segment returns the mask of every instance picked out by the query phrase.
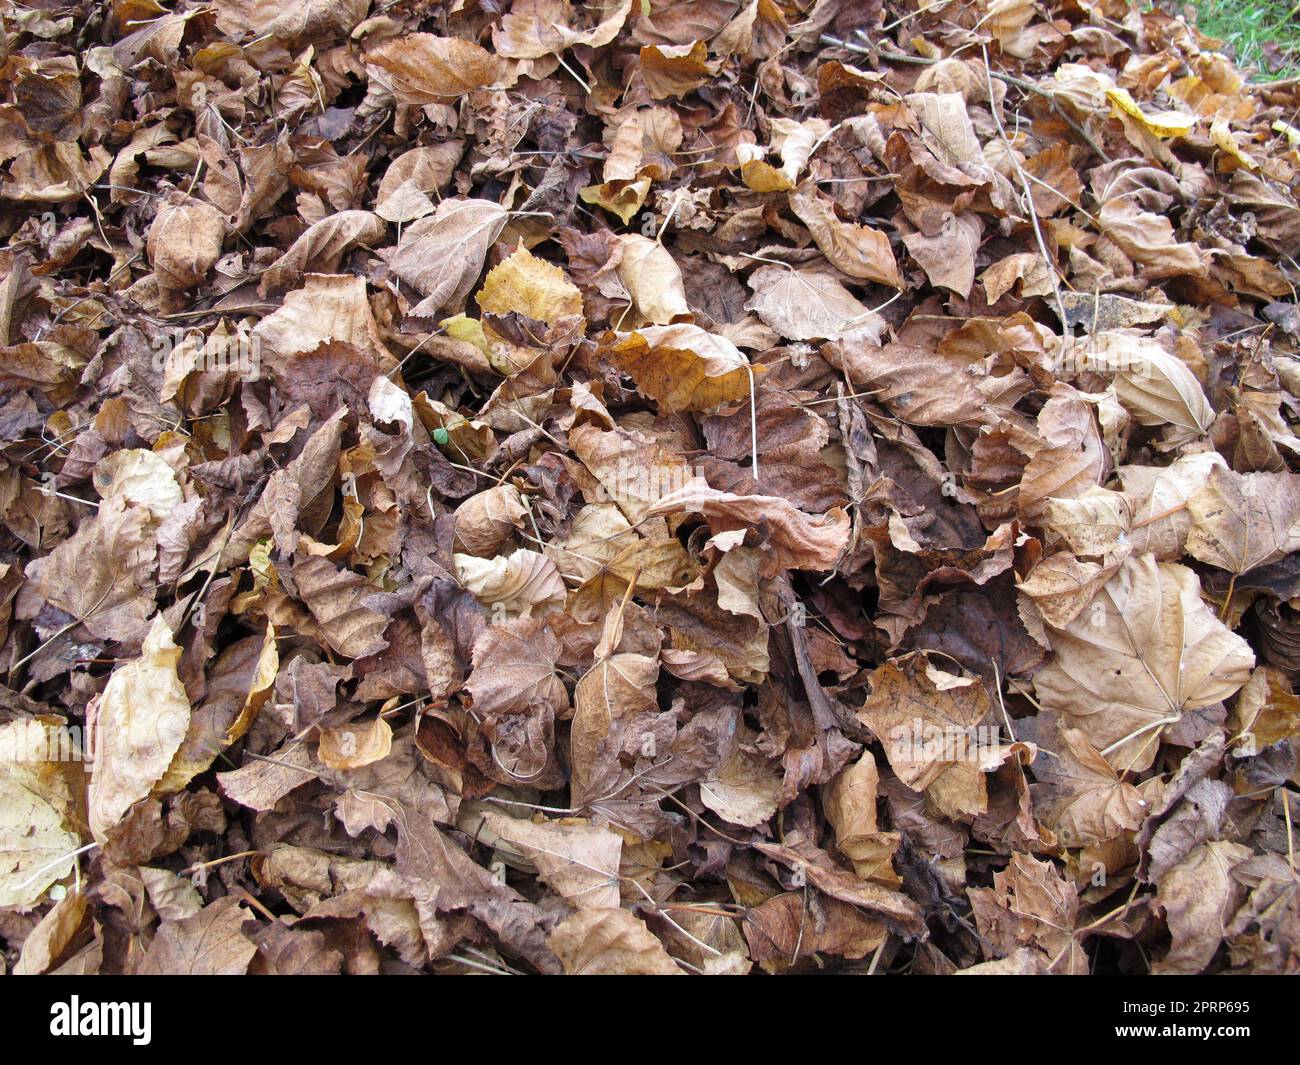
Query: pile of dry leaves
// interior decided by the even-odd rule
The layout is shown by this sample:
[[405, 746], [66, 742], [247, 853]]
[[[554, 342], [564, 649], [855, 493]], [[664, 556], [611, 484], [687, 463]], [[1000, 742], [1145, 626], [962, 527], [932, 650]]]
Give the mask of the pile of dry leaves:
[[1117, 0], [602, 0], [210, 0], [34, 0], [4, 9], [0, 117], [0, 895], [0, 967], [22, 972], [953, 972], [1280, 972], [1300, 969], [1292, 801], [1300, 743], [1300, 453], [1298, 85], [1253, 86], [1181, 20]]

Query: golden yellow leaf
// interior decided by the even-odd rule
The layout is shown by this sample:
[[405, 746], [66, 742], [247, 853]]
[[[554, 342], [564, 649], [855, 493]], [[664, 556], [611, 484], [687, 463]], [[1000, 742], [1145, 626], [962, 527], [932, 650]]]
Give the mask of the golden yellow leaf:
[[617, 216], [624, 224], [628, 223], [644, 204], [651, 187], [651, 180], [647, 177], [634, 180], [619, 179], [584, 187], [579, 190], [579, 196], [584, 202], [597, 205]]
[[1196, 124], [1196, 117], [1175, 111], [1164, 111], [1151, 114], [1145, 113], [1125, 88], [1114, 87], [1105, 89], [1105, 94], [1116, 112], [1124, 114], [1136, 120], [1144, 129], [1158, 137], [1165, 138], [1186, 135]]
[[521, 247], [489, 272], [475, 299], [482, 311], [500, 314], [517, 313], [552, 325], [562, 317], [582, 314], [583, 306], [581, 293], [567, 278], [561, 268], [534, 256], [525, 248]]

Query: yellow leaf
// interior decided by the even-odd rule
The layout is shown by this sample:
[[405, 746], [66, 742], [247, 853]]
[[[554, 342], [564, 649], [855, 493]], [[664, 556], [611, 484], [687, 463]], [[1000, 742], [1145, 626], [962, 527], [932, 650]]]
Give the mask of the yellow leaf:
[[490, 355], [490, 345], [483, 330], [481, 322], [477, 319], [471, 318], [462, 313], [442, 320], [439, 325], [448, 335], [455, 339], [469, 343], [480, 349], [486, 355]]
[[1134, 119], [1147, 131], [1156, 136], [1164, 138], [1186, 135], [1196, 125], [1196, 117], [1175, 111], [1165, 111], [1152, 114], [1145, 114], [1126, 89], [1116, 87], [1106, 88], [1106, 96], [1115, 110]]
[[567, 316], [581, 316], [583, 307], [581, 293], [567, 278], [562, 269], [531, 254], [527, 249], [521, 247], [489, 272], [476, 299], [482, 311], [500, 314], [515, 312], [550, 325]]
[[602, 184], [587, 186], [579, 190], [579, 196], [584, 202], [598, 205], [618, 217], [625, 225], [640, 210], [646, 199], [651, 186], [651, 179], [641, 178], [633, 181], [619, 180], [608, 181]]
[[[1215, 145], [1239, 165], [1251, 171], [1258, 171], [1259, 165], [1254, 158], [1243, 151], [1237, 141], [1235, 134], [1230, 130], [1227, 120], [1217, 117], [1212, 123], [1210, 133], [1211, 139]], [[1224, 172], [1237, 168], [1230, 165], [1220, 167], [1220, 171]]]

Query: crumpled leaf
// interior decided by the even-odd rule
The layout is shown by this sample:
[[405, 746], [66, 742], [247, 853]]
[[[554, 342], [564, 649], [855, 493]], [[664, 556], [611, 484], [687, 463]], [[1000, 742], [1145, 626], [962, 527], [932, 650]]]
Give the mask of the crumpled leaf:
[[[579, 44], [595, 48], [609, 44], [619, 32], [631, 9], [631, 0], [608, 0], [596, 5], [581, 5], [576, 12], [567, 0], [526, 0], [513, 6], [493, 31], [493, 43], [498, 55], [518, 59], [537, 59], [550, 54], [558, 54]], [[590, 28], [576, 28], [569, 24], [580, 15], [586, 20], [595, 22]]]
[[805, 514], [781, 497], [741, 496], [713, 489], [701, 478], [693, 478], [679, 489], [666, 494], [643, 512], [645, 516], [663, 515], [686, 511], [704, 514], [716, 536], [749, 527], [758, 527], [765, 533], [772, 553], [764, 559], [764, 570], [771, 571], [785, 568], [826, 569], [833, 567], [847, 541], [849, 519], [840, 508], [833, 508], [818, 520]]
[[804, 222], [817, 245], [835, 267], [850, 276], [897, 288], [903, 288], [903, 281], [887, 236], [881, 232], [864, 226], [840, 222], [835, 215], [831, 202], [806, 184], [790, 195], [791, 210]]
[[566, 594], [565, 585], [553, 561], [540, 553], [527, 549], [520, 549], [507, 556], [483, 559], [467, 555], [453, 555], [458, 580], [483, 603], [498, 608], [507, 615], [525, 617], [544, 615], [549, 609], [562, 605]]
[[[5, 9], [0, 193], [9, 205], [0, 270], [0, 931], [17, 972], [303, 974], [601, 972], [949, 974], [1288, 973], [1300, 955], [1300, 905], [1290, 845], [1300, 732], [1300, 509], [1294, 491], [1300, 387], [1294, 79], [1251, 80], [1170, 5], [780, 3], [775, 0], [540, 0], [438, 5], [348, 0], [219, 0], [203, 5], [116, 0], [101, 13], [48, 3]], [[21, 732], [41, 747], [16, 756], [2, 744]]]
[[634, 378], [640, 391], [654, 399], [665, 413], [707, 409], [748, 396], [752, 371], [744, 355], [725, 337], [709, 333], [692, 324], [682, 323], [674, 325], [645, 327], [618, 337], [606, 350], [610, 359]]
[[150, 260], [155, 270], [160, 286], [168, 290], [181, 291], [189, 289], [203, 281], [219, 257], [225, 233], [225, 223], [220, 213], [206, 203], [189, 202], [176, 205], [168, 205], [159, 210], [149, 230], [147, 245]]
[[1044, 954], [1049, 971], [1079, 974], [1087, 972], [1087, 960], [1075, 935], [1079, 901], [1076, 888], [1062, 878], [1051, 863], [1016, 853], [1006, 870], [995, 874], [993, 889], [973, 888], [968, 893], [981, 935], [998, 956], [1010, 956], [1021, 946], [1028, 946]]
[[322, 219], [311, 226], [293, 244], [262, 276], [260, 286], [262, 293], [277, 292], [289, 287], [308, 271], [328, 273], [336, 269], [343, 254], [358, 244], [369, 245], [376, 243], [385, 234], [387, 227], [383, 219], [368, 211], [342, 211]]
[[683, 96], [701, 85], [718, 71], [717, 65], [708, 60], [708, 49], [702, 40], [673, 46], [650, 45], [642, 48], [640, 54], [640, 72], [642, 80], [653, 99]]
[[982, 683], [944, 672], [919, 653], [884, 665], [871, 672], [872, 692], [856, 715], [881, 742], [893, 773], [911, 790], [928, 792], [932, 800], [950, 816], [973, 816], [987, 809], [987, 788], [984, 776], [1011, 757], [1030, 759], [1033, 751], [1023, 745], [992, 742], [981, 738], [976, 729], [991, 711], [988, 696]]
[[619, 237], [622, 247], [622, 255], [618, 269], [619, 277], [630, 294], [639, 313], [649, 321], [658, 325], [666, 325], [678, 317], [690, 314], [680, 268], [660, 243], [635, 234], [623, 234]]

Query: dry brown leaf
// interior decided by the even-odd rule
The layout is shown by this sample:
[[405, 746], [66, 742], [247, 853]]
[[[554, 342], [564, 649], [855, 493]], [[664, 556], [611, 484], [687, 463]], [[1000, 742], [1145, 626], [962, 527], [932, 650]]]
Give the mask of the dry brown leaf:
[[88, 898], [84, 892], [74, 891], [66, 895], [49, 910], [24, 941], [21, 954], [13, 970], [14, 975], [38, 975], [49, 970], [66, 950], [83, 925], [88, 911]]
[[404, 231], [396, 247], [383, 253], [394, 273], [417, 289], [424, 298], [411, 313], [429, 317], [444, 309], [459, 311], [482, 269], [488, 250], [500, 234], [508, 218], [507, 210], [488, 200], [447, 199], [442, 202], [434, 214], [416, 221]]
[[560, 960], [567, 975], [684, 975], [660, 942], [646, 927], [642, 921], [626, 910], [616, 908], [591, 909], [579, 911], [556, 926], [548, 938], [548, 944]]
[[1209, 256], [1195, 244], [1176, 242], [1170, 221], [1162, 215], [1143, 210], [1132, 199], [1116, 198], [1103, 202], [1100, 214], [1100, 225], [1104, 233], [1135, 261], [1143, 265], [1148, 277], [1161, 278], [1184, 274], [1204, 276], [1208, 273]]
[[366, 286], [363, 278], [344, 275], [308, 273], [302, 280], [302, 286], [286, 294], [280, 307], [257, 324], [253, 332], [269, 351], [286, 358], [295, 354], [311, 352], [330, 342], [344, 343], [381, 362], [390, 356], [384, 344], [366, 296]]
[[1035, 451], [1024, 470], [1019, 493], [1020, 512], [1027, 517], [1036, 516], [1047, 500], [1082, 496], [1102, 481], [1107, 465], [1107, 452], [1092, 411], [1075, 390], [1058, 382], [1038, 415], [1038, 431], [1043, 446]]
[[782, 776], [763, 759], [737, 745], [728, 758], [718, 767], [717, 776], [699, 782], [700, 800], [703, 805], [729, 823], [749, 828], [763, 824], [775, 814], [780, 804], [782, 789]]
[[555, 563], [545, 555], [529, 549], [519, 549], [509, 555], [486, 559], [465, 555], [453, 555], [457, 579], [481, 602], [508, 617], [544, 616], [549, 610], [563, 606], [566, 594], [566, 588]]
[[912, 258], [921, 266], [932, 285], [948, 289], [965, 299], [969, 296], [975, 280], [976, 258], [981, 239], [982, 227], [978, 217], [969, 213], [955, 214], [947, 211], [933, 233], [919, 231], [903, 233], [902, 239]]
[[771, 148], [781, 156], [782, 164], [779, 170], [764, 160], [765, 151], [759, 146], [742, 142], [737, 145], [736, 154], [739, 161], [742, 180], [747, 187], [761, 193], [790, 191], [795, 188], [799, 175], [807, 164], [814, 147], [830, 133], [831, 125], [821, 118], [812, 118], [801, 122], [783, 117], [771, 119]]
[[392, 748], [392, 729], [381, 716], [364, 723], [353, 723], [333, 728], [322, 729], [319, 735], [318, 756], [321, 762], [333, 769], [354, 770], [382, 760], [387, 757]]
[[932, 801], [949, 816], [968, 817], [985, 812], [988, 803], [985, 776], [1011, 757], [1027, 758], [1028, 749], [982, 738], [976, 730], [991, 710], [986, 688], [978, 681], [944, 672], [921, 654], [913, 654], [871, 671], [871, 694], [856, 715], [883, 744], [891, 769], [910, 790], [928, 792]]
[[136, 972], [141, 975], [165, 976], [182, 975], [244, 975], [257, 950], [256, 945], [242, 934], [243, 922], [251, 917], [251, 912], [243, 907], [234, 896], [221, 897], [192, 916], [164, 923], [140, 962]]
[[95, 466], [93, 481], [103, 500], [119, 500], [126, 505], [138, 505], [147, 509], [154, 520], [161, 522], [183, 499], [183, 492], [176, 478], [175, 472], [161, 455], [142, 449], [123, 449], [107, 456]]
[[764, 265], [751, 274], [747, 282], [755, 294], [745, 305], [782, 336], [798, 341], [818, 339], [845, 340], [860, 338], [872, 344], [879, 344], [884, 327], [884, 321], [855, 298], [842, 284], [828, 273], [779, 265]]
[[178, 292], [190, 289], [204, 280], [219, 257], [225, 233], [225, 223], [220, 213], [206, 203], [192, 201], [179, 204], [162, 206], [149, 229], [147, 241], [148, 254], [162, 288]]
[[377, 653], [385, 647], [384, 632], [388, 624], [385, 615], [366, 606], [364, 601], [378, 590], [359, 574], [335, 567], [328, 559], [318, 556], [297, 559], [293, 567], [293, 575], [300, 596], [320, 628], [321, 635], [337, 653], [350, 658], [358, 658]]
[[1239, 689], [1248, 678], [1256, 659], [1248, 644], [1219, 621], [1201, 600], [1199, 583], [1191, 570], [1146, 556], [1130, 557], [1099, 593], [1093, 604], [1064, 629], [1049, 630], [1054, 659], [1034, 677], [1034, 688], [1043, 707], [1062, 713], [1069, 726], [1078, 728], [1111, 765], [1122, 771], [1141, 771], [1153, 762], [1161, 736], [1187, 713], [1215, 705]]
[[455, 536], [458, 549], [464, 553], [482, 558], [492, 558], [513, 539], [516, 531], [524, 527], [527, 511], [519, 491], [510, 484], [493, 487], [470, 497], [455, 510]]
[[368, 211], [343, 211], [324, 218], [310, 226], [279, 259], [270, 266], [261, 278], [260, 289], [263, 294], [278, 292], [290, 287], [309, 271], [328, 273], [337, 268], [344, 253], [357, 245], [373, 245], [380, 241], [388, 229], [383, 218]]
[[1188, 497], [1187, 508], [1192, 524], [1186, 540], [1186, 552], [1206, 563], [1239, 575], [1280, 560], [1300, 549], [1300, 477], [1291, 473], [1237, 473], [1222, 465], [1213, 465], [1208, 475]]
[[825, 570], [833, 567], [847, 544], [849, 525], [848, 516], [838, 508], [833, 508], [818, 519], [805, 514], [784, 498], [763, 496], [741, 496], [712, 489], [702, 478], [694, 478], [679, 489], [666, 494], [643, 512], [647, 516], [672, 514], [684, 511], [704, 514], [715, 536], [751, 527], [760, 529], [766, 536], [771, 553], [764, 557], [765, 573], [787, 568]]
[[569, 709], [569, 695], [556, 671], [556, 662], [560, 654], [560, 642], [535, 618], [524, 618], [490, 626], [485, 630], [473, 646], [473, 670], [465, 686], [473, 698], [476, 712], [489, 717], [507, 714], [523, 714], [535, 707], [547, 707], [559, 713]]
[[865, 958], [883, 944], [890, 933], [884, 922], [872, 919], [850, 904], [804, 891], [776, 895], [746, 910], [744, 930], [752, 958], [772, 971], [777, 971], [802, 957], [823, 953], [854, 959]]
[[670, 97], [681, 97], [702, 85], [717, 73], [719, 67], [708, 60], [708, 50], [702, 40], [676, 46], [662, 46], [654, 45], [643, 47], [640, 52], [640, 75], [651, 97], [658, 100]]
[[612, 755], [609, 745], [621, 742], [627, 721], [657, 712], [654, 692], [660, 666], [656, 659], [633, 653], [617, 653], [598, 661], [579, 681], [575, 689], [571, 741], [572, 778], [571, 793], [574, 807], [581, 808], [602, 796], [598, 788], [606, 762]]
[[1111, 332], [1092, 336], [1084, 364], [1087, 368], [1115, 374], [1115, 389], [1120, 400], [1139, 422], [1145, 425], [1169, 424], [1197, 435], [1206, 433], [1215, 415], [1195, 377], [1183, 362], [1169, 353], [1155, 340]]
[[836, 368], [842, 370], [855, 386], [868, 392], [900, 420], [917, 425], [957, 425], [978, 426], [988, 420], [987, 401], [976, 385], [976, 379], [955, 362], [935, 353], [896, 342], [880, 346], [858, 341], [843, 341], [825, 345], [822, 355]]
[[1064, 727], [1039, 735], [1036, 729], [1032, 734], [1040, 749], [1032, 768], [1036, 782], [1031, 788], [1038, 816], [1053, 829], [1066, 846], [1098, 844], [1139, 828], [1150, 811], [1138, 788], [1125, 780], [1097, 751], [1080, 729]]
[[[497, 54], [514, 59], [535, 59], [562, 52], [577, 45], [598, 48], [608, 44], [617, 36], [631, 9], [631, 0], [603, 0], [599, 3], [578, 5], [576, 12], [568, 0], [523, 0], [513, 5], [493, 31], [492, 38]], [[570, 24], [579, 18], [591, 24], [589, 28], [579, 28]]]
[[710, 409], [749, 395], [752, 370], [747, 359], [733, 343], [724, 337], [707, 332], [696, 325], [681, 323], [675, 325], [643, 327], [631, 333], [620, 335], [603, 351], [610, 360], [633, 377], [639, 390], [654, 399], [665, 413]]
[[972, 889], [968, 892], [978, 927], [987, 949], [991, 948], [996, 956], [1012, 956], [1020, 947], [1029, 946], [1043, 953], [1049, 972], [1080, 974], [1088, 972], [1087, 959], [1075, 931], [1079, 910], [1078, 892], [1074, 885], [1063, 879], [1052, 864], [1015, 852], [1007, 869], [994, 875], [994, 887]]
[[1154, 965], [1153, 972], [1171, 974], [1192, 974], [1201, 972], [1212, 959], [1243, 896], [1242, 886], [1232, 877], [1233, 869], [1252, 856], [1250, 848], [1228, 841], [1212, 841], [1200, 847], [1161, 880], [1157, 897], [1166, 917], [1173, 942], [1166, 956]]
[[814, 185], [804, 184], [790, 194], [789, 201], [793, 212], [804, 222], [817, 245], [832, 264], [847, 275], [900, 289], [904, 286], [888, 237], [882, 232], [865, 226], [841, 222], [836, 216], [831, 201], [817, 193]]
[[441, 37], [426, 33], [413, 33], [385, 41], [365, 53], [367, 65], [377, 69], [399, 102], [420, 106], [432, 103], [446, 103], [474, 90], [489, 86], [505, 87], [515, 79], [508, 63], [472, 42], [453, 37]]
[[534, 822], [487, 811], [482, 814], [485, 825], [497, 836], [520, 851], [527, 859], [535, 864], [542, 879], [580, 910], [617, 908], [620, 900], [619, 871], [623, 840], [612, 830], [576, 820]]
[[690, 315], [680, 268], [660, 242], [635, 234], [622, 234], [619, 238], [622, 248], [622, 255], [618, 268], [618, 274], [635, 304], [637, 310], [647, 321], [659, 325], [667, 325], [678, 317]]
[[857, 761], [841, 770], [828, 784], [822, 793], [826, 818], [834, 830], [837, 850], [852, 862], [858, 877], [899, 886], [890, 861], [902, 838], [897, 832], [882, 832], [879, 828], [876, 805], [879, 797], [879, 776], [874, 757], [869, 750], [865, 750]]
[[[51, 885], [70, 875], [75, 859], [72, 854], [81, 846], [77, 812], [81, 799], [73, 789], [77, 781], [48, 754], [60, 751], [60, 736], [54, 725], [20, 718], [0, 726], [0, 907], [28, 907], [40, 899]], [[64, 748], [68, 747], [68, 736], [63, 737]], [[80, 775], [80, 764], [71, 765]]]

